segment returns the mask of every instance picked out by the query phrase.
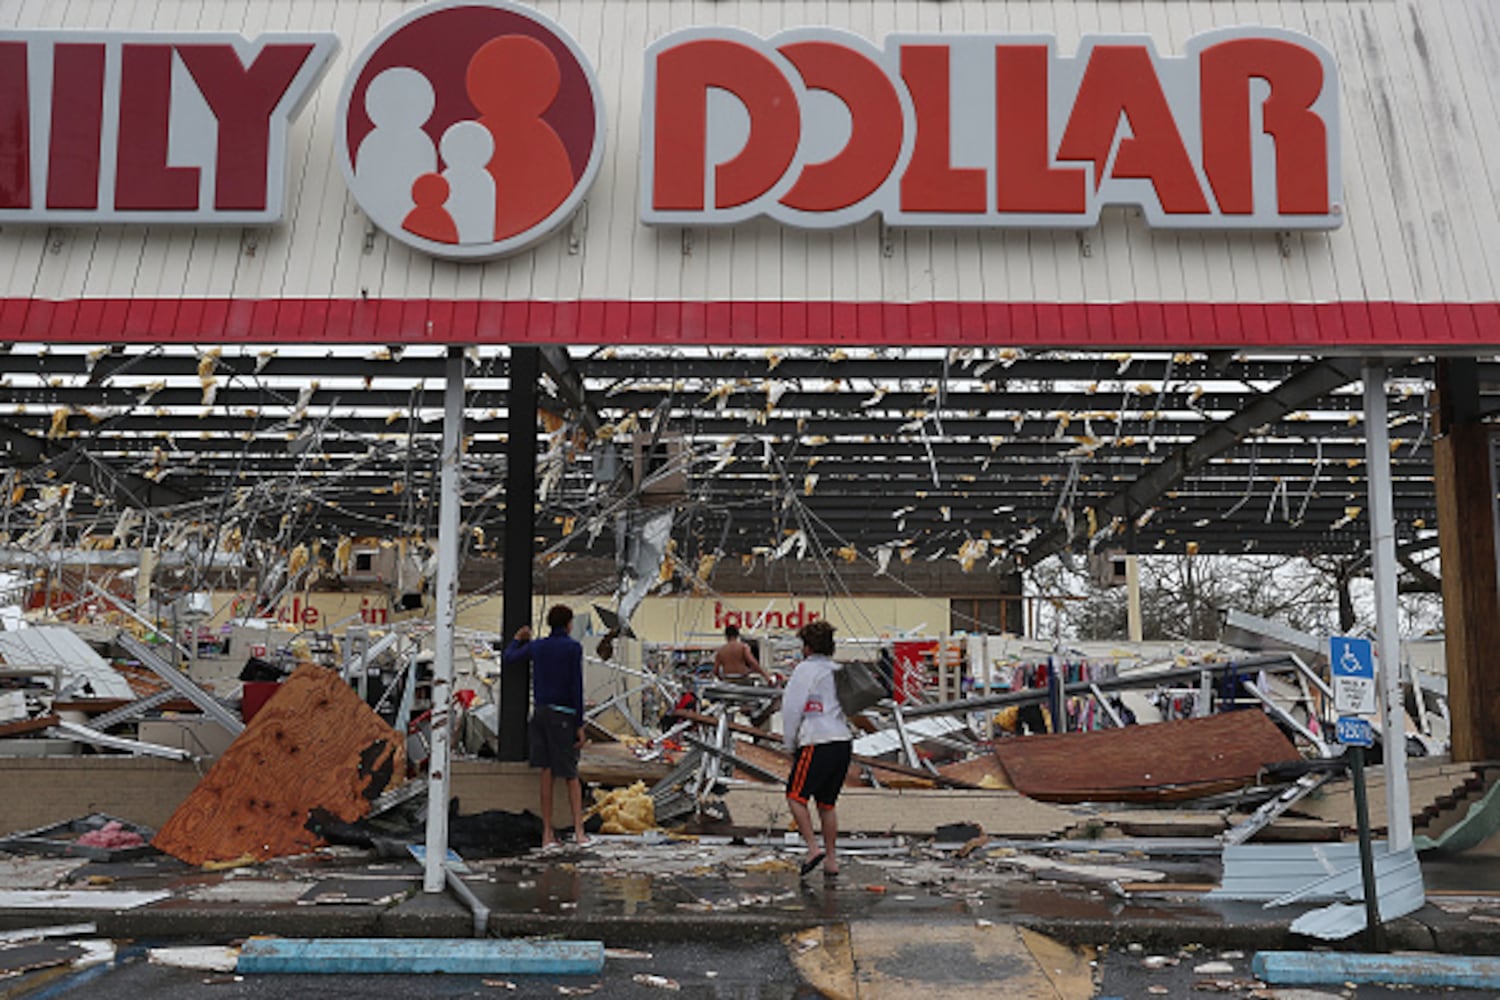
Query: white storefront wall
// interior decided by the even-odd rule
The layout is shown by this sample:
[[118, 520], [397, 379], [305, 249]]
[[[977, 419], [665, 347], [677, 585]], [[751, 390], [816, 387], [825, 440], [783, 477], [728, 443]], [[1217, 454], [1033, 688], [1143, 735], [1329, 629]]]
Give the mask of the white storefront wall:
[[[1483, 46], [1500, 33], [1500, 8], [1488, 0], [1309, 2], [982, 3], [602, 2], [543, 2], [536, 7], [572, 34], [595, 67], [606, 102], [607, 136], [602, 166], [578, 217], [533, 249], [485, 263], [453, 263], [429, 257], [368, 226], [336, 164], [334, 126], [343, 79], [369, 39], [411, 5], [367, 0], [73, 2], [2, 0], [0, 30], [40, 28], [228, 32], [333, 32], [342, 46], [291, 129], [284, 221], [256, 226], [5, 225], [0, 233], [0, 298], [12, 307], [59, 300], [245, 300], [782, 303], [1332, 303], [1445, 304], [1442, 313], [1405, 316], [1428, 327], [1403, 339], [1483, 342], [1500, 328], [1500, 252], [1491, 236], [1500, 230], [1500, 71]], [[650, 227], [640, 222], [643, 92], [647, 48], [673, 30], [696, 25], [733, 26], [765, 37], [794, 26], [825, 25], [853, 31], [879, 46], [894, 33], [1052, 34], [1061, 55], [1070, 55], [1087, 33], [1145, 33], [1163, 57], [1181, 55], [1192, 36], [1234, 24], [1282, 27], [1304, 33], [1330, 49], [1339, 67], [1344, 225], [1330, 232], [1238, 233], [1151, 230], [1135, 208], [1105, 208], [1098, 225], [1080, 230], [885, 229], [876, 218], [833, 231], [799, 231], [765, 219], [719, 228]], [[1292, 342], [1318, 337], [1315, 323], [1266, 335], [1284, 319], [1272, 309], [1219, 339]], [[382, 321], [385, 339], [444, 338], [428, 321]], [[672, 339], [658, 314], [649, 330], [617, 322], [614, 338]], [[108, 340], [121, 334], [107, 317], [102, 328], [51, 330], [49, 335]], [[468, 339], [535, 339], [547, 332], [513, 327], [466, 335]], [[554, 321], [561, 339], [590, 340], [587, 317]], [[1008, 331], [993, 324], [964, 336], [1003, 342]], [[362, 340], [359, 319], [329, 338]], [[1447, 306], [1480, 304], [1456, 317]]]

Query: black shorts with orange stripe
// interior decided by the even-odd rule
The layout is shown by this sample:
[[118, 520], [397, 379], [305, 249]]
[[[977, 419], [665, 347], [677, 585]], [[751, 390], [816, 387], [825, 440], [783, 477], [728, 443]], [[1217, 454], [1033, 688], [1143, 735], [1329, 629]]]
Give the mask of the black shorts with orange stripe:
[[852, 754], [852, 741], [845, 741], [807, 745], [798, 749], [786, 786], [786, 794], [789, 799], [805, 804], [813, 799], [825, 810], [834, 808], [849, 768]]

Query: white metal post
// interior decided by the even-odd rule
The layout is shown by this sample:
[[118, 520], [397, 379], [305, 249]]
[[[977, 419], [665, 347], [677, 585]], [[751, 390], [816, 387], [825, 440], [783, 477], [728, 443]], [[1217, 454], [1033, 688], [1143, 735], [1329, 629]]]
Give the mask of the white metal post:
[[445, 366], [444, 419], [440, 474], [440, 496], [433, 675], [431, 700], [428, 805], [424, 875], [424, 892], [442, 893], [446, 886], [446, 856], [448, 848], [448, 814], [454, 662], [460, 516], [461, 512], [459, 472], [464, 410], [464, 377], [462, 348], [449, 347]]
[[1143, 641], [1143, 631], [1139, 563], [1139, 556], [1131, 554], [1126, 556], [1127, 612], [1128, 637], [1130, 642], [1139, 643]]
[[1370, 362], [1363, 371], [1366, 435], [1366, 458], [1376, 619], [1377, 687], [1379, 695], [1388, 814], [1388, 849], [1393, 853], [1411, 847], [1412, 835], [1410, 800], [1406, 762], [1406, 720], [1401, 679], [1399, 624], [1397, 606], [1397, 570], [1384, 365]]

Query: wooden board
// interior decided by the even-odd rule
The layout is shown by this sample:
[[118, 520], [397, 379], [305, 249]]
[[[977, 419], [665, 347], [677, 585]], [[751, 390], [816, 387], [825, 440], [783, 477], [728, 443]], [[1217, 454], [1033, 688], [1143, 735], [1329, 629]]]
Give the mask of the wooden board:
[[579, 776], [584, 782], [612, 787], [627, 786], [641, 780], [649, 786], [667, 775], [673, 768], [661, 760], [643, 761], [635, 757], [629, 746], [623, 743], [602, 743], [588, 742], [581, 751], [579, 763]]
[[367, 814], [370, 800], [404, 778], [406, 763], [402, 740], [334, 672], [304, 663], [287, 679], [166, 823], [153, 842], [160, 850], [193, 864], [250, 858], [261, 859], [302, 853], [324, 842], [306, 827], [310, 813], [319, 809], [349, 823]]
[[[1013, 791], [934, 789], [843, 789], [836, 806], [840, 833], [879, 835], [932, 835], [939, 826], [955, 823], [977, 823], [991, 837], [1052, 837], [1077, 824], [1082, 816], [1061, 806], [1031, 800]], [[733, 827], [760, 830], [789, 830], [791, 820], [783, 789], [769, 785], [732, 787], [724, 797]]]
[[[864, 779], [863, 773], [867, 767], [881, 786], [889, 788], [934, 788], [936, 783], [931, 779], [913, 775], [906, 769], [894, 770], [875, 763], [861, 763], [857, 761], [850, 764], [844, 783], [845, 788], [868, 787]], [[776, 774], [783, 783], [791, 770], [792, 758], [788, 754], [746, 741], [738, 741], [732, 752], [737, 756]], [[761, 777], [736, 770], [735, 777], [755, 779]]]
[[[1482, 781], [1473, 764], [1449, 763], [1428, 758], [1408, 760], [1408, 794], [1413, 821], [1420, 821], [1429, 810], [1434, 816], [1441, 812], [1440, 802], [1458, 800], [1465, 786]], [[1345, 777], [1329, 782], [1293, 806], [1289, 813], [1326, 821], [1351, 831], [1357, 827], [1351, 778]], [[1368, 807], [1372, 830], [1384, 831], [1388, 824], [1388, 810], [1384, 767], [1377, 766], [1367, 770]]]
[[1015, 788], [1034, 798], [1057, 802], [1110, 801], [1159, 802], [1176, 801], [1240, 787], [1254, 782], [1265, 765], [1301, 759], [1289, 740], [1261, 710], [1244, 710], [1197, 718], [1089, 732], [1052, 734], [1001, 739], [994, 750]]
[[984, 753], [967, 760], [939, 766], [939, 773], [949, 779], [977, 787], [998, 788], [1013, 788], [1010, 780], [999, 760], [993, 753]]
[[[935, 775], [899, 764], [854, 754], [852, 760], [854, 764], [870, 767], [880, 782], [889, 787], [930, 787], [934, 784], [949, 787], [973, 787], [969, 783], [941, 775]], [[729, 728], [734, 733], [748, 736], [762, 744], [767, 744], [779, 752], [782, 742], [780, 735], [739, 723], [731, 722]], [[690, 711], [680, 710], [674, 713], [676, 718], [690, 720], [712, 726], [717, 726], [717, 717], [705, 715]]]
[[60, 720], [56, 714], [48, 714], [42, 716], [0, 724], [0, 738], [19, 736], [44, 730], [57, 724]]

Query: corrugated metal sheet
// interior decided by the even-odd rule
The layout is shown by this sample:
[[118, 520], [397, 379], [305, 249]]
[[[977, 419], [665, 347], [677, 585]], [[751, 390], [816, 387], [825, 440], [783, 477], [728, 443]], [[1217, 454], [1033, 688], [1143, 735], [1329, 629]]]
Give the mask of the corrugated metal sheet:
[[[1362, 878], [1357, 863], [1352, 873], [1345, 872], [1288, 895], [1288, 899], [1326, 898], [1330, 895], [1345, 896], [1359, 901], [1360, 905], [1334, 903], [1327, 907], [1305, 913], [1291, 924], [1291, 931], [1327, 940], [1342, 940], [1364, 930], [1367, 925]], [[1374, 859], [1377, 911], [1382, 922], [1388, 922], [1416, 911], [1425, 904], [1425, 890], [1420, 866], [1414, 850], [1409, 848], [1394, 854], [1377, 852]]]
[[40, 626], [0, 632], [0, 662], [12, 667], [47, 669], [61, 668], [64, 686], [87, 684], [93, 697], [132, 700], [136, 697], [125, 678], [111, 667], [108, 662], [68, 628], [57, 626]]
[[1070, 733], [1002, 739], [996, 743], [995, 752], [1015, 788], [1030, 797], [1047, 801], [1174, 801], [1251, 783], [1266, 764], [1300, 759], [1298, 752], [1272, 721], [1261, 711], [1247, 710], [1205, 717], [1082, 733]]
[[[293, 127], [286, 222], [258, 229], [6, 226], [0, 236], [0, 325], [7, 334], [79, 338], [170, 330], [241, 338], [273, 329], [316, 330], [330, 339], [407, 338], [459, 328], [493, 339], [607, 336], [609, 331], [690, 340], [765, 327], [755, 316], [694, 311], [715, 302], [797, 304], [761, 318], [787, 333], [833, 339], [843, 324], [875, 323], [866, 339], [886, 339], [895, 320], [908, 340], [963, 328], [975, 340], [1095, 342], [1125, 336], [1187, 341], [1233, 323], [1233, 339], [1249, 343], [1302, 338], [1480, 340], [1500, 329], [1500, 310], [1405, 312], [1388, 304], [1375, 311], [1162, 313], [1158, 303], [1493, 303], [1500, 298], [1500, 251], [1486, 235], [1500, 232], [1500, 189], [1491, 175], [1500, 153], [1500, 73], [1484, 42], [1500, 34], [1500, 8], [1487, 0], [1453, 0], [1400, 5], [1383, 2], [1185, 2], [919, 3], [885, 0], [856, 4], [594, 0], [541, 3], [537, 7], [572, 32], [593, 60], [608, 100], [608, 149], [586, 209], [571, 231], [518, 256], [480, 265], [436, 261], [377, 233], [371, 238], [334, 162], [333, 124], [342, 76], [371, 37], [408, 5], [358, 0], [244, 3], [225, 0], [48, 3], [2, 0], [0, 26], [238, 31], [332, 30], [344, 41], [332, 69]], [[883, 231], [875, 220], [836, 232], [802, 233], [762, 221], [714, 231], [647, 228], [637, 218], [643, 50], [669, 30], [700, 23], [739, 26], [765, 35], [798, 24], [831, 24], [879, 41], [892, 32], [1048, 32], [1070, 53], [1087, 32], [1148, 32], [1164, 54], [1179, 54], [1188, 36], [1216, 27], [1253, 22], [1301, 30], [1329, 46], [1342, 66], [1346, 224], [1330, 234], [1152, 233], [1127, 209], [1110, 209], [1094, 229], [1076, 232]], [[805, 303], [943, 303], [936, 311], [823, 314]], [[478, 302], [585, 302], [584, 311], [480, 312]], [[459, 312], [350, 306], [367, 300], [463, 301]], [[1006, 313], [1006, 303], [1094, 304], [1104, 310], [1053, 317], [1047, 310]], [[113, 299], [109, 309], [31, 309], [39, 300]], [[1000, 313], [948, 311], [971, 302], [999, 304]], [[631, 313], [631, 302], [669, 302], [671, 309]]]

